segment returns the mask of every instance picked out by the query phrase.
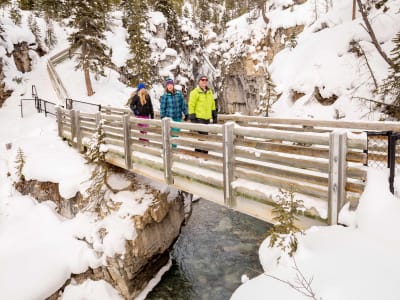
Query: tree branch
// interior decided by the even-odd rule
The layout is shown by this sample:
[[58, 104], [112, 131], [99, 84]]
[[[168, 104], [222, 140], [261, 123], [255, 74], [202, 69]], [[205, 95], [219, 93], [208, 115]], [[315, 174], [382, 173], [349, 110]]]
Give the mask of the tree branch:
[[367, 33], [370, 35], [372, 42], [379, 53], [386, 62], [394, 69], [395, 69], [395, 65], [393, 61], [388, 57], [381, 47], [377, 40], [376, 36], [368, 19], [368, 16], [366, 11], [360, 0], [356, 0], [359, 7], [362, 17], [367, 28]]
[[357, 44], [361, 53], [364, 58], [366, 62], [366, 64], [368, 68], [374, 83], [376, 91], [378, 88], [378, 84], [376, 79], [373, 73], [373, 71], [371, 65], [370, 65], [367, 57], [365, 52], [361, 46], [359, 42], [357, 42]]
[[269, 23], [269, 20], [267, 16], [266, 15], [266, 4], [263, 0], [261, 4], [260, 3], [261, 9], [261, 11], [264, 22], [267, 24]]

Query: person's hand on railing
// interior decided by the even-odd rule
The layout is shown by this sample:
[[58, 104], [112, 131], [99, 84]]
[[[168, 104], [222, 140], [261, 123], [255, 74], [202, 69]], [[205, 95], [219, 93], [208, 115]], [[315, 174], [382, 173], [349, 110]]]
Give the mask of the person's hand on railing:
[[196, 120], [196, 115], [194, 114], [189, 114], [189, 118], [192, 122]]

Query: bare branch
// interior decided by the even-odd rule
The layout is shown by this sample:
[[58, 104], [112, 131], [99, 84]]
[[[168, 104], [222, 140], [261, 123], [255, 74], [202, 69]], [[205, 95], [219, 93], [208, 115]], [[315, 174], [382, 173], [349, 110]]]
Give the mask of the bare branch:
[[359, 43], [357, 41], [357, 44], [361, 53], [364, 58], [366, 62], [366, 64], [369, 70], [375, 86], [375, 89], [378, 89], [378, 84], [376, 79], [372, 70], [372, 68], [369, 63], [368, 59], [365, 52]]
[[[322, 300], [322, 297], [317, 298], [316, 294], [313, 290], [311, 286], [313, 280], [313, 276], [308, 280], [306, 279], [304, 275], [299, 268], [296, 261], [294, 257], [291, 258], [293, 258], [294, 266], [293, 268], [296, 272], [296, 278], [294, 282], [288, 281], [290, 280], [285, 280], [275, 276], [264, 273], [261, 273], [264, 275], [271, 278], [281, 282], [287, 285], [301, 294], [314, 300]], [[258, 271], [251, 268], [248, 268], [260, 274], [261, 272]]]
[[362, 17], [367, 28], [367, 33], [370, 35], [372, 42], [379, 53], [386, 62], [394, 69], [395, 69], [395, 65], [393, 61], [388, 57], [381, 47], [378, 41], [370, 23], [368, 19], [368, 16], [366, 11], [360, 0], [356, 0], [360, 10]]
[[398, 105], [391, 104], [382, 102], [381, 101], [377, 101], [375, 100], [362, 97], [357, 97], [355, 96], [352, 98], [357, 99], [370, 102], [380, 105], [382, 105], [395, 108], [400, 108]]

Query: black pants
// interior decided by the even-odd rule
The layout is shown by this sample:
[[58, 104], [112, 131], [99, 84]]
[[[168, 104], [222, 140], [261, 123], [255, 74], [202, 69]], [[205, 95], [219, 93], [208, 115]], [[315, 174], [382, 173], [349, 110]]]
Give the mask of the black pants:
[[[197, 119], [192, 119], [191, 122], [196, 123], [205, 124], [209, 124], [210, 122], [210, 120], [201, 119], [199, 118], [195, 118]], [[207, 150], [197, 149], [194, 150], [197, 152], [203, 153], [207, 154], [208, 152]], [[200, 131], [198, 131], [199, 134], [208, 135], [208, 132]]]

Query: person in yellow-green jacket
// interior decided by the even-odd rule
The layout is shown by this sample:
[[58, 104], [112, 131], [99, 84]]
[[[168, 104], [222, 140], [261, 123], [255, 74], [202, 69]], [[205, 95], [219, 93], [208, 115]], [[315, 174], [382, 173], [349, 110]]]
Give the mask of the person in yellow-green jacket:
[[[190, 93], [188, 105], [189, 107], [189, 119], [194, 123], [209, 124], [211, 119], [213, 120], [213, 123], [217, 123], [217, 114], [216, 105], [213, 93], [211, 89], [207, 86], [208, 80], [207, 76], [203, 75], [198, 77], [198, 86], [191, 91]], [[208, 152], [204, 150], [196, 149], [194, 150], [198, 152], [206, 153]], [[207, 134], [207, 132], [198, 132], [202, 134]]]

